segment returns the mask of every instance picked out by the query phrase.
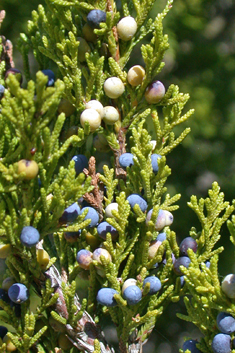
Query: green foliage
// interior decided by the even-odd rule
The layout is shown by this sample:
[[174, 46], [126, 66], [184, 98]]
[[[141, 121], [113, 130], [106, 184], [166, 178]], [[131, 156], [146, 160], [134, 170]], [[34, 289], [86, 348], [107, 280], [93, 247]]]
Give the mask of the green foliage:
[[[155, 1], [122, 1], [120, 13], [114, 1], [80, 1], [46, 0], [46, 6], [40, 5], [34, 10], [26, 34], [21, 34], [18, 43], [23, 60], [26, 83], [23, 88], [13, 74], [4, 80], [6, 53], [1, 60], [1, 81], [7, 86], [0, 104], [0, 126], [2, 133], [0, 140], [0, 228], [1, 244], [10, 245], [6, 261], [7, 269], [6, 276], [10, 276], [27, 287], [30, 293], [28, 301], [20, 305], [20, 316], [16, 313], [17, 308], [0, 299], [4, 314], [0, 311], [0, 319], [13, 327], [8, 336], [19, 352], [53, 352], [60, 344], [63, 352], [89, 351], [102, 352], [112, 351], [98, 325], [103, 316], [109, 315], [116, 327], [120, 351], [124, 353], [132, 348], [141, 352], [143, 343], [148, 339], [156, 324], [170, 302], [177, 302], [183, 296], [188, 315], [179, 314], [179, 318], [192, 322], [204, 333], [199, 346], [202, 352], [211, 352], [211, 342], [215, 333], [214, 325], [218, 311], [234, 312], [233, 303], [224, 294], [220, 285], [218, 270], [218, 255], [223, 251], [223, 247], [216, 247], [222, 226], [227, 220], [232, 243], [235, 244], [235, 222], [228, 220], [234, 210], [234, 206], [225, 201], [217, 183], [213, 183], [207, 199], [192, 197], [188, 205], [197, 215], [202, 229], [191, 228], [190, 234], [196, 241], [198, 246], [196, 254], [192, 249], [187, 250], [190, 261], [189, 268], [181, 267], [185, 284], [183, 288], [173, 269], [174, 260], [181, 256], [174, 231], [165, 223], [160, 230], [155, 225], [162, 211], [173, 212], [178, 209], [179, 194], [169, 196], [166, 183], [172, 171], [167, 164], [168, 154], [183, 141], [191, 129], [187, 127], [179, 133], [176, 127], [188, 120], [195, 110], [183, 111], [190, 95], [181, 93], [177, 85], [170, 84], [162, 100], [155, 104], [148, 104], [144, 97], [146, 89], [156, 78], [164, 67], [163, 57], [169, 47], [168, 36], [163, 33], [163, 20], [172, 6], [172, 0], [168, 1], [163, 10], [152, 20], [149, 15]], [[79, 117], [90, 99], [97, 99], [104, 105], [113, 105], [118, 111], [121, 119], [113, 125], [106, 125], [103, 121], [95, 133], [87, 121], [82, 128]], [[99, 237], [97, 227], [90, 227], [91, 219], [87, 217], [88, 210], [83, 212], [73, 221], [62, 222], [61, 217], [65, 209], [78, 201], [82, 196], [99, 214], [99, 223], [104, 219], [118, 231], [118, 239], [113, 239], [110, 231], [104, 238]], [[84, 61], [80, 60], [79, 52], [83, 50], [83, 30], [88, 12], [97, 8], [107, 12], [107, 18], [94, 33], [97, 38], [95, 42], [89, 42]], [[147, 36], [151, 37], [148, 44], [141, 44], [141, 53], [146, 73], [142, 83], [136, 87], [131, 86], [127, 79], [127, 66], [135, 46]], [[94, 145], [90, 142], [97, 133], [104, 135], [110, 149], [110, 166], [104, 164], [102, 173], [97, 173]], [[119, 40], [116, 25], [123, 14], [134, 16], [137, 24], [137, 32], [129, 42]], [[136, 279], [136, 285], [141, 289], [143, 297], [137, 304], [131, 306], [122, 296], [123, 281], [130, 278]], [[125, 84], [125, 92], [117, 99], [111, 100], [106, 96], [103, 87], [105, 80], [113, 76], [118, 77]], [[39, 71], [33, 81], [28, 54], [32, 50], [40, 70], [55, 67], [57, 78], [53, 87], [47, 85], [48, 77]], [[37, 228], [40, 234], [40, 242], [33, 248], [23, 246], [20, 240], [22, 228], [30, 225]], [[92, 259], [88, 270], [78, 264], [76, 257], [79, 250], [86, 249], [93, 253], [99, 245], [101, 252], [100, 258]], [[113, 288], [118, 292], [114, 296], [115, 306], [100, 306], [95, 298], [100, 288]], [[144, 279], [150, 275], [157, 276], [161, 282], [162, 289], [153, 295], [148, 295], [150, 285], [143, 286]], [[76, 292], [76, 283], [82, 278], [89, 279], [88, 298], [81, 303]], [[77, 176], [72, 156], [84, 153], [89, 159], [89, 165]], [[131, 208], [127, 198], [132, 193], [142, 195], [148, 205], [147, 211], [142, 211], [138, 204]], [[134, 164], [125, 170], [120, 166], [119, 157], [127, 151], [132, 153]], [[37, 256], [38, 249], [45, 249], [50, 256], [46, 270], [41, 268]], [[34, 161], [35, 174], [28, 176], [28, 163], [21, 173], [19, 166], [21, 160]], [[166, 240], [160, 242], [150, 257], [150, 250], [162, 228], [166, 234]], [[74, 108], [74, 113], [59, 112], [62, 97]], [[111, 217], [105, 217], [105, 208], [115, 200], [119, 210], [114, 210]], [[153, 172], [151, 157], [153, 153], [160, 154], [157, 173]], [[66, 238], [65, 232], [80, 232], [72, 243]], [[149, 121], [153, 127], [156, 140], [153, 147]], [[152, 217], [148, 219], [147, 212], [152, 209]], [[208, 259], [211, 263], [209, 269], [205, 263]], [[0, 350], [7, 349], [4, 342]]]

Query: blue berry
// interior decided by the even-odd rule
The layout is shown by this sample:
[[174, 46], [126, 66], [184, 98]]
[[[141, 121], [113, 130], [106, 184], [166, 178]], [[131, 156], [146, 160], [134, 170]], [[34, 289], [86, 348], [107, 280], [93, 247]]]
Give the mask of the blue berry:
[[191, 351], [191, 353], [201, 353], [201, 352], [196, 346], [197, 343], [199, 343], [195, 340], [188, 340], [183, 343], [183, 347], [182, 347], [185, 352], [188, 348], [189, 351]]
[[99, 30], [100, 26], [101, 21], [102, 22], [106, 22], [106, 12], [103, 11], [98, 9], [94, 9], [89, 12], [87, 16], [87, 22], [89, 26], [93, 29], [98, 28]]
[[162, 158], [162, 156], [158, 154], [152, 154], [151, 156], [151, 160], [153, 172], [156, 173], [154, 174], [158, 173], [159, 168], [158, 163], [158, 159], [161, 158]]
[[142, 212], [145, 212], [147, 209], [148, 205], [146, 201], [140, 196], [137, 194], [132, 194], [127, 197], [127, 201], [128, 201], [132, 209], [136, 205], [134, 204], [138, 204]]
[[92, 254], [89, 250], [83, 249], [81, 249], [77, 254], [76, 259], [81, 268], [88, 270], [92, 261]]
[[20, 304], [26, 301], [29, 297], [29, 292], [27, 288], [24, 284], [19, 283], [15, 283], [10, 287], [8, 291], [8, 295], [12, 302], [17, 303], [15, 304]]
[[99, 221], [99, 217], [98, 213], [94, 208], [90, 207], [85, 207], [83, 208], [82, 208], [81, 212], [83, 212], [83, 211], [88, 209], [88, 212], [85, 217], [84, 220], [90, 219], [91, 221], [89, 225], [88, 226], [88, 227], [92, 227], [96, 226]]
[[75, 164], [75, 170], [77, 175], [81, 173], [82, 173], [84, 168], [88, 168], [88, 160], [86, 156], [82, 155], [76, 155], [71, 159], [74, 160]]
[[134, 154], [128, 153], [123, 153], [119, 158], [119, 163], [122, 168], [131, 167], [133, 164], [134, 166], [133, 155]]
[[185, 281], [184, 276], [180, 276], [181, 289], [184, 285], [185, 283]]
[[138, 303], [141, 299], [142, 297], [142, 293], [139, 287], [135, 285], [131, 285], [133, 286], [129, 286], [124, 290], [123, 295], [123, 297], [127, 302], [130, 305], [134, 305]]
[[210, 261], [206, 261], [205, 264], [207, 268], [210, 268]]
[[188, 256], [187, 250], [190, 249], [192, 249], [196, 254], [197, 248], [197, 244], [196, 240], [195, 240], [191, 237], [186, 237], [180, 244], [180, 252], [182, 256]]
[[98, 291], [96, 299], [99, 304], [100, 302], [100, 304], [108, 307], [112, 307], [117, 305], [115, 298], [114, 300], [114, 295], [119, 293], [114, 289], [110, 288], [103, 288]]
[[230, 353], [231, 351], [231, 339], [230, 335], [224, 334], [225, 333], [220, 333], [216, 335], [215, 335], [212, 342], [212, 349], [214, 353]]
[[37, 229], [31, 226], [26, 226], [22, 229], [21, 233], [20, 238], [21, 243], [25, 246], [30, 248], [37, 244], [38, 243], [40, 239], [40, 235]]
[[148, 276], [150, 277], [146, 277], [143, 282], [143, 287], [147, 284], [145, 283], [150, 283], [150, 289], [148, 293], [150, 295], [156, 294], [161, 288], [161, 281], [157, 278], [159, 277], [152, 276]]
[[62, 223], [73, 222], [80, 214], [80, 209], [77, 203], [73, 203], [73, 204], [66, 208], [63, 213], [61, 217], [60, 218], [60, 223]]
[[0, 84], [0, 100], [2, 98], [4, 94], [5, 88], [4, 86]]
[[55, 75], [53, 71], [48, 69], [44, 70], [42, 70], [42, 72], [46, 77], [47, 75], [48, 79], [47, 86], [49, 87], [54, 86], [55, 80]]
[[0, 338], [3, 339], [3, 337], [7, 334], [8, 330], [5, 326], [0, 326]]
[[182, 266], [186, 267], [187, 269], [191, 261], [189, 258], [190, 257], [182, 256], [175, 260], [174, 264], [173, 265], [173, 269], [176, 275], [180, 276], [184, 275], [183, 274], [180, 269], [179, 267]]
[[103, 222], [102, 222], [98, 225], [97, 230], [98, 233], [101, 238], [106, 240], [106, 237], [107, 233], [110, 233], [112, 238], [112, 240], [116, 240], [118, 236], [118, 231], [111, 225], [107, 222], [105, 221]]
[[225, 312], [220, 312], [217, 316], [216, 322], [217, 320], [217, 326], [219, 330], [223, 333], [227, 334], [231, 334], [231, 333], [235, 332], [235, 320], [233, 316], [232, 315]]
[[166, 240], [166, 233], [162, 232], [164, 233], [159, 233], [156, 239], [158, 241], [164, 242], [162, 241]]

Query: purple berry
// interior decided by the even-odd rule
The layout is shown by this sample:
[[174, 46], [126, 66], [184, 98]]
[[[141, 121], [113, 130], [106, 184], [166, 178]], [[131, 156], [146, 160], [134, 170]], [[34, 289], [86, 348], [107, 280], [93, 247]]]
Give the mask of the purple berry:
[[118, 231], [111, 225], [107, 222], [105, 221], [103, 222], [102, 222], [98, 225], [97, 230], [98, 233], [101, 238], [106, 240], [106, 237], [107, 233], [110, 233], [112, 238], [112, 240], [116, 240], [118, 236]]
[[178, 257], [180, 258], [176, 259], [173, 265], [173, 269], [176, 275], [180, 276], [185, 275], [181, 272], [180, 267], [180, 266], [184, 266], [184, 267], [188, 268], [189, 265], [191, 261], [189, 258], [189, 257], [184, 256], [182, 257]]
[[31, 226], [26, 226], [22, 229], [21, 233], [20, 238], [21, 243], [25, 246], [30, 248], [37, 244], [38, 243], [40, 239], [40, 235], [37, 229]]
[[77, 254], [76, 259], [81, 268], [88, 270], [92, 261], [92, 254], [89, 250], [83, 249], [81, 249]]
[[159, 81], [154, 81], [148, 86], [145, 93], [145, 97], [146, 101], [150, 104], [155, 104], [161, 101], [165, 94], [165, 88], [163, 84]]
[[76, 155], [71, 159], [74, 160], [75, 164], [75, 170], [77, 175], [81, 173], [82, 173], [84, 168], [88, 168], [88, 160], [86, 156], [82, 155]]
[[158, 163], [158, 159], [161, 159], [162, 157], [161, 155], [157, 154], [152, 154], [151, 156], [151, 160], [153, 172], [156, 173], [154, 174], [158, 173], [159, 168]]
[[214, 353], [230, 353], [231, 351], [231, 339], [230, 335], [224, 334], [225, 333], [220, 333], [216, 335], [215, 335], [212, 342], [212, 349]]
[[126, 288], [123, 293], [123, 297], [127, 302], [130, 305], [134, 305], [138, 303], [141, 300], [142, 296], [142, 292], [138, 286], [134, 285], [133, 285]]
[[197, 343], [199, 343], [195, 340], [188, 340], [184, 342], [183, 345], [182, 349], [185, 351], [188, 349], [190, 351], [192, 352], [190, 353], [202, 353], [196, 346]]
[[110, 288], [103, 288], [98, 291], [96, 299], [99, 304], [109, 307], [112, 307], [117, 305], [115, 298], [114, 300], [114, 295], [119, 293], [114, 289]]
[[81, 212], [79, 207], [77, 203], [73, 203], [73, 204], [66, 208], [63, 213], [61, 217], [60, 218], [60, 223], [74, 222], [73, 221], [77, 218], [80, 213]]
[[55, 75], [53, 71], [49, 69], [44, 69], [46, 70], [42, 70], [42, 73], [46, 76], [48, 77], [47, 87], [49, 87], [54, 86], [55, 80]]
[[182, 256], [188, 256], [187, 250], [190, 249], [192, 249], [196, 254], [197, 248], [197, 244], [196, 240], [195, 240], [191, 237], [186, 237], [180, 244], [180, 252]]
[[84, 220], [90, 219], [91, 221], [89, 225], [88, 226], [88, 227], [92, 227], [96, 226], [99, 221], [99, 217], [98, 213], [94, 208], [90, 207], [85, 207], [80, 211], [83, 212], [83, 211], [88, 209], [88, 212], [85, 217]]
[[7, 334], [8, 330], [5, 326], [0, 326], [0, 338], [3, 339], [3, 337]]
[[0, 100], [2, 98], [4, 94], [5, 88], [4, 86], [0, 84]]
[[15, 68], [11, 68], [7, 70], [5, 74], [5, 79], [4, 77], [5, 81], [8, 77], [10, 73], [11, 74], [15, 75], [16, 79], [20, 82], [20, 86], [22, 84], [23, 80], [22, 74], [21, 71]]
[[123, 153], [119, 158], [119, 163], [122, 168], [131, 167], [133, 164], [134, 166], [133, 155], [134, 154], [128, 153]]
[[135, 204], [138, 204], [142, 212], [145, 212], [147, 209], [148, 205], [146, 201], [140, 196], [137, 194], [132, 194], [127, 197], [127, 201], [128, 201], [132, 209], [134, 208]]
[[162, 232], [164, 233], [159, 233], [156, 239], [158, 241], [164, 242], [162, 241], [166, 240], [166, 233]]
[[99, 30], [100, 26], [101, 21], [102, 22], [106, 22], [106, 12], [103, 11], [98, 9], [94, 9], [89, 12], [87, 16], [87, 22], [89, 26], [93, 29], [98, 28]]
[[143, 287], [147, 284], [145, 283], [150, 283], [150, 289], [148, 293], [150, 295], [156, 294], [161, 288], [161, 281], [157, 278], [159, 277], [152, 276], [148, 276], [150, 277], [146, 277], [143, 282]]
[[231, 333], [235, 332], [235, 320], [233, 316], [232, 315], [225, 312], [220, 312], [217, 316], [216, 322], [217, 320], [217, 326], [219, 330], [223, 333], [227, 334], [231, 334]]
[[20, 283], [15, 283], [10, 287], [8, 291], [8, 295], [9, 297], [12, 301], [13, 302], [17, 304], [20, 304], [26, 301], [29, 297], [29, 292], [27, 288], [24, 284]]

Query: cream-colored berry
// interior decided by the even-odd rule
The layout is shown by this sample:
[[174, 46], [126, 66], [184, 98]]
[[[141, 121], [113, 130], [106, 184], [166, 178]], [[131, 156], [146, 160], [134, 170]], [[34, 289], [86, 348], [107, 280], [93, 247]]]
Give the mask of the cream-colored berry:
[[221, 286], [222, 290], [226, 295], [228, 297], [232, 299], [234, 299], [235, 297], [235, 274], [230, 274], [226, 276], [222, 282]]
[[91, 108], [96, 110], [99, 114], [102, 120], [104, 113], [104, 108], [102, 104], [97, 100], [92, 100], [88, 102], [87, 102], [85, 106], [87, 110], [88, 109]]
[[105, 209], [105, 215], [108, 219], [108, 217], [110, 218], [114, 218], [113, 214], [112, 213], [113, 209], [114, 210], [118, 211], [118, 203], [113, 202], [115, 203], [110, 203]]
[[85, 122], [87, 122], [90, 124], [90, 128], [91, 132], [95, 131], [96, 129], [100, 127], [101, 123], [101, 118], [99, 114], [95, 109], [89, 108], [90, 109], [85, 109], [82, 113], [80, 117], [80, 122], [83, 128], [85, 126]]
[[128, 72], [127, 75], [127, 79], [130, 85], [135, 86], [133, 87], [140, 85], [142, 82], [145, 76], [145, 71], [143, 67], [139, 65], [134, 65], [136, 66], [131, 67]]
[[104, 83], [104, 89], [105, 93], [108, 97], [113, 99], [117, 98], [122, 95], [125, 89], [124, 85], [120, 78], [116, 77], [109, 77]]
[[155, 140], [151, 140], [150, 143], [152, 146], [152, 152], [156, 147], [157, 141]]
[[106, 124], [111, 125], [115, 124], [119, 119], [119, 112], [112, 106], [108, 106], [104, 107], [104, 114], [103, 119]]
[[128, 16], [123, 18], [118, 22], [117, 27], [117, 31], [119, 36], [122, 40], [127, 41], [131, 40], [135, 34], [137, 30], [137, 24], [134, 18], [130, 16]]

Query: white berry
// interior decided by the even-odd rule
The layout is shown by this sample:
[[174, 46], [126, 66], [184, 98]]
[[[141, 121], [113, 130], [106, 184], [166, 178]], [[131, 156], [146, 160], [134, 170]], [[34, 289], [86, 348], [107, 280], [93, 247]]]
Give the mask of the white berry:
[[104, 107], [104, 114], [103, 119], [106, 124], [111, 125], [115, 124], [119, 119], [119, 112], [112, 106], [108, 106]]
[[118, 22], [117, 27], [117, 31], [119, 36], [122, 40], [127, 41], [131, 40], [132, 38], [135, 34], [137, 30], [137, 24], [134, 18], [130, 16], [128, 16], [123, 18]]
[[143, 67], [139, 65], [134, 65], [136, 66], [131, 67], [128, 72], [127, 75], [127, 79], [130, 85], [134, 86], [134, 87], [139, 85], [141, 84], [143, 80], [145, 75], [145, 71]]
[[222, 282], [221, 286], [222, 288], [222, 290], [229, 298], [234, 299], [235, 297], [235, 274], [230, 274], [226, 276]]
[[110, 218], [114, 218], [113, 213], [112, 215], [112, 210], [114, 210], [118, 211], [118, 203], [110, 203], [105, 209], [105, 215], [108, 219], [109, 216]]
[[87, 110], [88, 109], [91, 108], [96, 110], [99, 114], [102, 120], [104, 113], [103, 109], [104, 109], [102, 104], [98, 101], [96, 100], [92, 100], [88, 102], [87, 102], [85, 106]]
[[112, 78], [108, 78], [104, 83], [104, 89], [105, 93], [108, 97], [113, 99], [117, 98], [122, 95], [125, 89], [123, 82], [117, 77], [110, 77]]
[[87, 109], [85, 109], [82, 113], [80, 117], [80, 122], [83, 128], [85, 125], [86, 120], [90, 125], [90, 128], [91, 132], [95, 131], [96, 129], [100, 127], [101, 123], [101, 118], [99, 114], [95, 109], [91, 108]]

